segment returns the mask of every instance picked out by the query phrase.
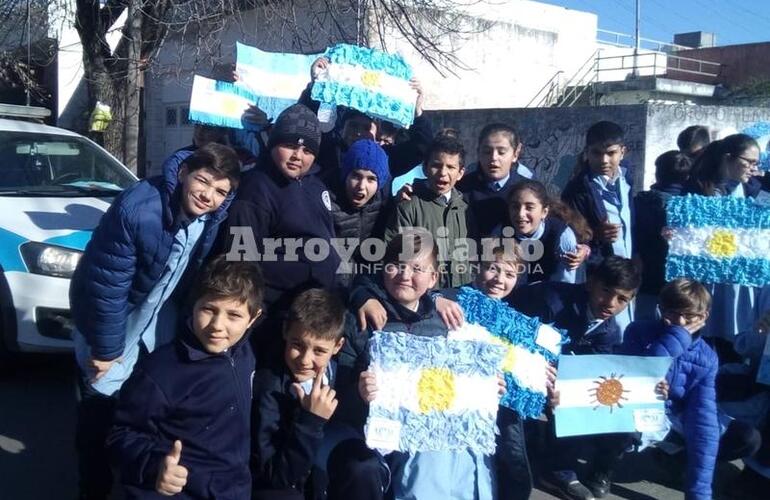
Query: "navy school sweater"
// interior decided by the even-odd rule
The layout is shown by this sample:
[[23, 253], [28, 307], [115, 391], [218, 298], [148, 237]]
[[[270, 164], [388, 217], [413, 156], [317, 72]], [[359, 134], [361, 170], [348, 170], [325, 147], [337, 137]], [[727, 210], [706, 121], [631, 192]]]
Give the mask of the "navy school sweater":
[[207, 498], [250, 499], [251, 488], [249, 435], [251, 415], [251, 379], [254, 372], [254, 357], [246, 336], [225, 353], [213, 354], [206, 352], [190, 331], [186, 330], [172, 343], [158, 349], [140, 361], [130, 378], [122, 387], [108, 444], [111, 455], [121, 471], [121, 477], [130, 498], [164, 498], [154, 491], [160, 466], [176, 440], [183, 442], [180, 464], [188, 469], [187, 486], [174, 498], [189, 499]]
[[562, 354], [611, 354], [621, 340], [621, 332], [614, 318], [609, 318], [588, 333], [587, 331], [591, 323], [591, 314], [589, 310], [589, 295], [585, 284], [574, 284], [558, 282], [541, 282], [516, 288], [508, 299], [514, 309], [529, 316], [537, 316], [542, 322], [567, 331], [570, 341], [562, 347]]
[[[333, 287], [339, 259], [329, 241], [335, 236], [329, 191], [317, 175], [321, 169], [315, 164], [304, 177], [294, 180], [287, 179], [270, 160], [263, 160], [261, 167], [248, 171], [244, 176], [237, 196], [230, 207], [228, 222], [220, 236], [227, 242], [222, 250], [228, 253], [233, 243], [232, 228], [240, 226], [252, 230], [266, 284], [265, 301], [268, 307], [290, 299], [294, 291], [314, 286], [328, 288]], [[312, 239], [319, 239], [329, 243], [327, 257], [319, 260], [307, 255], [302, 245], [296, 251], [296, 257], [284, 241], [297, 239], [303, 244]], [[273, 252], [266, 253], [265, 239], [282, 239], [284, 243], [276, 247]]]

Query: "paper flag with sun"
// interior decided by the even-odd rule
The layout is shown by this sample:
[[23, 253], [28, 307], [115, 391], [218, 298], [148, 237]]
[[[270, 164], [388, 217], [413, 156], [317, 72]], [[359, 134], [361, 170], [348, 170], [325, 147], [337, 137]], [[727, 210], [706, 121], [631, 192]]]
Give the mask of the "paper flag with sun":
[[313, 99], [326, 104], [354, 108], [373, 117], [384, 119], [402, 127], [408, 127], [413, 123], [417, 94], [411, 87], [409, 82], [413, 75], [411, 67], [400, 55], [388, 54], [379, 50], [347, 44], [339, 44], [327, 49], [324, 55], [331, 62], [318, 76], [313, 86], [311, 95]]
[[542, 324], [537, 318], [532, 318], [518, 312], [500, 300], [488, 297], [473, 287], [462, 287], [456, 299], [463, 310], [466, 322], [462, 327], [449, 333], [450, 338], [460, 340], [483, 340], [503, 345], [506, 349], [506, 355], [501, 366], [506, 382], [507, 391], [501, 400], [500, 404], [516, 411], [525, 418], [538, 418], [543, 411], [546, 401], [546, 365], [550, 362], [555, 362], [561, 351], [561, 346], [566, 340], [566, 335], [547, 325]]
[[498, 402], [498, 368], [506, 351], [504, 347], [483, 342], [449, 340], [444, 337], [423, 337], [406, 333], [377, 331], [370, 341], [371, 362], [369, 370], [375, 372], [378, 389], [377, 398], [369, 405], [369, 414], [365, 430], [367, 446], [386, 451], [456, 451], [469, 449], [484, 454], [494, 453]]
[[578, 435], [623, 432], [647, 432], [659, 430], [665, 425], [664, 401], [655, 391], [656, 384], [664, 379], [671, 363], [671, 358], [609, 355], [560, 356], [556, 388], [560, 394], [560, 402], [555, 411], [556, 436], [560, 437]]
[[752, 286], [763, 286], [770, 283], [770, 207], [750, 199], [727, 196], [709, 197], [690, 195], [685, 197], [675, 196], [670, 198], [667, 204], [667, 224], [672, 230], [666, 267], [666, 279], [671, 280], [678, 277], [689, 277], [705, 283], [728, 283]]

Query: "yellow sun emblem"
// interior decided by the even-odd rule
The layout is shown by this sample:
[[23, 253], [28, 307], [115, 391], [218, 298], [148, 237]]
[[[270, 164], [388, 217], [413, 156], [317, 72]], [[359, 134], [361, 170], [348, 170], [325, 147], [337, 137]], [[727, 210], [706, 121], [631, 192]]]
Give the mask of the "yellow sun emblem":
[[361, 75], [361, 81], [364, 87], [369, 88], [380, 87], [380, 73], [373, 71], [364, 71]]
[[608, 406], [611, 414], [614, 406], [621, 408], [623, 407], [620, 402], [628, 399], [622, 395], [630, 391], [624, 389], [621, 380], [623, 376], [612, 373], [610, 377], [599, 376], [599, 380], [593, 381], [597, 386], [588, 390], [593, 399], [590, 403], [597, 403], [593, 410], [596, 410], [601, 405]]
[[221, 103], [222, 109], [222, 113], [226, 115], [232, 114], [238, 111], [239, 102], [235, 99], [226, 97]]
[[715, 230], [712, 236], [707, 240], [706, 245], [707, 251], [712, 255], [716, 257], [731, 257], [737, 253], [738, 247], [736, 236], [732, 233], [726, 230]]
[[429, 368], [422, 370], [417, 389], [418, 391], [418, 405], [421, 413], [427, 413], [431, 411], [444, 411], [449, 409], [456, 396], [456, 392], [454, 375], [448, 368]]

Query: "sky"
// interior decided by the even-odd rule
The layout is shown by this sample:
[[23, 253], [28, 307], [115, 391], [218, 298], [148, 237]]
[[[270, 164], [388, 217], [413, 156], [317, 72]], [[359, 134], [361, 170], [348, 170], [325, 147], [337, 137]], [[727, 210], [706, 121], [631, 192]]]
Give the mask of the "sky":
[[[664, 42], [673, 42], [673, 34], [695, 31], [704, 31], [716, 34], [717, 45], [726, 45], [770, 41], [770, 0], [641, 0], [641, 37]], [[635, 0], [537, 0], [541, 2], [598, 14], [598, 28], [633, 35], [635, 27]]]

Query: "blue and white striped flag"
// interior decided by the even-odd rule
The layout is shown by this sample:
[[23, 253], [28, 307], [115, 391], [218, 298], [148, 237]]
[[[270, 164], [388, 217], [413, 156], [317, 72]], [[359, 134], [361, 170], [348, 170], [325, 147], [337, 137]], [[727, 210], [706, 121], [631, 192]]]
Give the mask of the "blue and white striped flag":
[[366, 440], [369, 447], [390, 451], [395, 450], [408, 452], [431, 451], [457, 451], [469, 449], [490, 455], [495, 449], [496, 419], [499, 398], [497, 374], [500, 363], [506, 351], [504, 347], [483, 342], [453, 341], [443, 337], [423, 337], [406, 333], [377, 331], [370, 341], [371, 363], [369, 369], [375, 373], [378, 389], [376, 398], [370, 405], [366, 429]]
[[236, 89], [233, 83], [218, 81], [197, 75], [194, 77], [189, 109], [189, 121], [210, 125], [242, 129], [242, 116], [252, 101]]
[[655, 432], [666, 427], [664, 400], [655, 391], [656, 385], [664, 379], [671, 363], [671, 358], [609, 355], [586, 355], [568, 356], [562, 355], [559, 359], [558, 376], [555, 389], [560, 393], [560, 402], [554, 411], [557, 437], [624, 432]]
[[240, 91], [273, 120], [285, 109], [297, 102], [302, 92], [310, 80], [310, 69], [313, 62], [322, 54], [303, 54], [267, 52], [241, 43], [237, 43], [237, 51], [236, 72], [239, 78], [234, 86]]
[[488, 297], [473, 287], [465, 286], [460, 289], [457, 301], [463, 310], [466, 321], [462, 327], [449, 332], [449, 338], [456, 340], [479, 340], [491, 342], [504, 346], [507, 350], [501, 366], [506, 383], [506, 392], [499, 404], [514, 410], [524, 418], [538, 418], [542, 413], [546, 404], [547, 388], [546, 368], [550, 362], [555, 362], [561, 351], [562, 344], [566, 342], [566, 335], [550, 326], [543, 324], [536, 318], [532, 318], [518, 312], [500, 300]]
[[413, 75], [412, 69], [400, 55], [391, 55], [375, 49], [345, 44], [339, 44], [327, 49], [324, 55], [331, 61], [328, 67], [320, 73], [312, 88], [312, 98], [325, 104], [354, 108], [371, 116], [392, 122], [402, 127], [408, 127], [413, 123], [417, 94], [410, 86], [409, 81]]
[[770, 206], [761, 204], [751, 199], [726, 196], [709, 197], [691, 195], [684, 197], [671, 197], [667, 205], [667, 226], [673, 230], [666, 265], [666, 279], [670, 280], [679, 277], [687, 277], [706, 283], [730, 283], [751, 286], [762, 286], [770, 284]]

